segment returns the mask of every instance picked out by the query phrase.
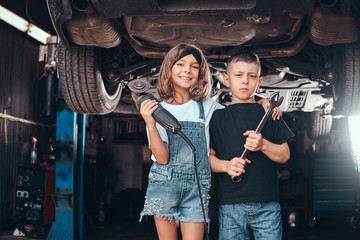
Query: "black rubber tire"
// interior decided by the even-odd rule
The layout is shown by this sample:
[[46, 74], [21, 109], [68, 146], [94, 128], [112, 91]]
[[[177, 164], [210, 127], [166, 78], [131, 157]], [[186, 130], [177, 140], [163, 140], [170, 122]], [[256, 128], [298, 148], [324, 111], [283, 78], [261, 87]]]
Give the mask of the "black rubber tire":
[[331, 115], [327, 115], [321, 116], [321, 111], [315, 111], [310, 114], [310, 124], [308, 124], [308, 134], [310, 139], [317, 140], [322, 140], [327, 139], [330, 137], [332, 126], [333, 119]]
[[99, 48], [87, 47], [72, 47], [71, 50], [66, 49], [61, 43], [59, 45], [57, 69], [60, 83], [61, 91], [67, 105], [72, 111], [82, 114], [103, 115], [111, 112], [115, 109], [119, 102], [122, 90], [120, 84], [112, 87], [107, 87], [103, 80], [101, 73], [101, 53]]
[[354, 44], [347, 44], [341, 45], [337, 47], [337, 53], [335, 59], [335, 66], [338, 67], [338, 76], [336, 80], [335, 86], [336, 100], [334, 105], [338, 113], [345, 116], [355, 115], [360, 114], [360, 87], [359, 89], [360, 81], [360, 43]]

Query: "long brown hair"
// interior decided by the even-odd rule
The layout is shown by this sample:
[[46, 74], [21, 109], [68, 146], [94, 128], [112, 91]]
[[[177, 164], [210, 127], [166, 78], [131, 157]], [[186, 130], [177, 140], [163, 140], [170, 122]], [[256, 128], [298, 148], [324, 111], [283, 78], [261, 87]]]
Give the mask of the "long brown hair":
[[157, 90], [159, 97], [161, 101], [167, 100], [170, 98], [174, 98], [175, 92], [171, 79], [171, 72], [172, 68], [182, 55], [185, 49], [192, 48], [198, 51], [201, 57], [201, 61], [199, 69], [199, 77], [197, 83], [190, 88], [189, 91], [191, 99], [195, 101], [200, 102], [204, 101], [209, 95], [211, 90], [212, 85], [212, 81], [209, 66], [202, 51], [194, 45], [190, 44], [178, 44], [169, 51], [165, 57], [163, 62], [160, 68], [159, 75], [157, 86]]

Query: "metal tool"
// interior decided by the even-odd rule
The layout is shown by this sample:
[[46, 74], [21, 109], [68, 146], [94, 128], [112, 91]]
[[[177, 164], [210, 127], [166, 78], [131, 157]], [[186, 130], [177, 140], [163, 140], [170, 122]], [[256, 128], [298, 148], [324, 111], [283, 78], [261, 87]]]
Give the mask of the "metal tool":
[[[274, 92], [269, 98], [270, 106], [269, 108], [264, 115], [260, 122], [255, 131], [256, 133], [260, 133], [265, 124], [273, 109], [281, 105], [283, 101], [283, 97], [282, 95], [279, 99], [279, 92]], [[231, 178], [233, 182], [239, 182], [242, 180], [243, 174], [242, 174], [238, 176], [232, 176]], [[249, 151], [248, 149], [244, 149], [244, 150], [240, 158], [245, 159]]]

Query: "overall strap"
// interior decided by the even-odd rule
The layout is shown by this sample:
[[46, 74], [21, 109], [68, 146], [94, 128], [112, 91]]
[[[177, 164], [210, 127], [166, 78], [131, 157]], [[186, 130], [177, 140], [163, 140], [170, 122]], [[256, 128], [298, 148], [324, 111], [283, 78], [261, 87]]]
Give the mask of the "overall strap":
[[199, 107], [200, 111], [199, 118], [200, 123], [200, 127], [202, 127], [202, 129], [205, 125], [205, 114], [203, 104], [202, 102], [198, 102]]

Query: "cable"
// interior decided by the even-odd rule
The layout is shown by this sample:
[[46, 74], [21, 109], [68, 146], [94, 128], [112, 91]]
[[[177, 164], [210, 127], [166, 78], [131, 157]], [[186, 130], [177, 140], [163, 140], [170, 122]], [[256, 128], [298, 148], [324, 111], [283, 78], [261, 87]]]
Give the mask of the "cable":
[[202, 197], [200, 185], [197, 168], [196, 159], [196, 150], [192, 143], [191, 142], [182, 131], [179, 131], [178, 133], [185, 141], [189, 145], [193, 152], [193, 159], [194, 163], [195, 175], [199, 193], [200, 201], [201, 204], [204, 221], [204, 226], [207, 240], [209, 240], [209, 236], [207, 224], [205, 210], [204, 204], [202, 200]]
[[28, 7], [29, 3], [28, 5], [28, 0], [26, 0], [26, 10], [25, 8], [26, 12], [26, 16], [31, 24], [33, 24], [33, 21], [30, 17], [28, 13]]

